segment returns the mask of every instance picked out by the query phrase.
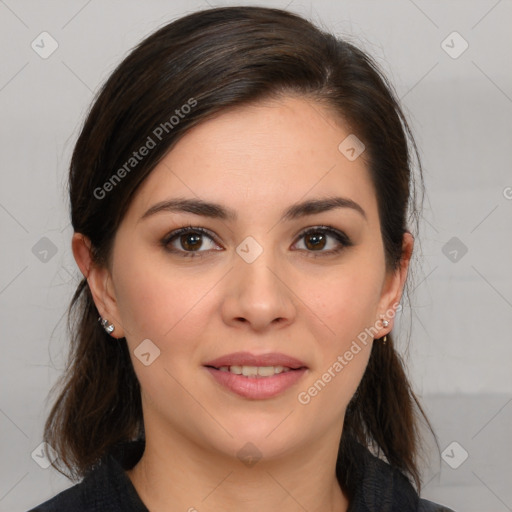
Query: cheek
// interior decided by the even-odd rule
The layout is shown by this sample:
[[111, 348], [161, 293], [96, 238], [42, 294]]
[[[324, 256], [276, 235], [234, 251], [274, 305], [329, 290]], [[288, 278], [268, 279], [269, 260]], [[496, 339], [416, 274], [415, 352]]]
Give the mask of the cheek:
[[[182, 270], [148, 265], [144, 268], [130, 267], [129, 271], [118, 275], [119, 309], [123, 324], [127, 326], [126, 337], [133, 366], [145, 395], [147, 405], [159, 410], [161, 414], [168, 415], [169, 400], [184, 409], [190, 407], [189, 396], [183, 392], [182, 384], [188, 381], [192, 367], [200, 365], [204, 350], [204, 344], [212, 330], [208, 325], [214, 307], [213, 300], [214, 293], [204, 293], [213, 286], [207, 275], [193, 278]], [[137, 359], [137, 347], [148, 338], [159, 350], [158, 357], [147, 367]], [[124, 271], [128, 270], [129, 262], [125, 261]], [[197, 415], [204, 414], [198, 409]], [[162, 389], [167, 390], [162, 395]], [[191, 387], [189, 381], [187, 389]]]
[[[372, 347], [372, 333], [371, 328], [376, 322], [376, 310], [379, 299], [381, 278], [376, 270], [376, 265], [360, 258], [330, 274], [329, 279], [316, 276], [315, 287], [310, 279], [301, 293], [307, 298], [306, 303], [315, 316], [311, 317], [310, 328], [315, 335], [317, 347], [317, 364], [298, 398], [299, 403], [306, 407], [305, 414], [312, 417], [322, 414], [327, 423], [336, 417], [343, 416], [345, 409], [357, 388], [366, 368]], [[314, 288], [317, 293], [310, 293]], [[304, 295], [308, 289], [310, 294]]]
[[130, 345], [135, 346], [148, 337], [162, 349], [173, 343], [173, 340], [180, 340], [180, 346], [190, 346], [188, 342], [197, 340], [199, 332], [204, 332], [204, 324], [207, 319], [204, 309], [208, 303], [208, 295], [205, 291], [209, 290], [213, 284], [207, 274], [191, 276], [189, 272], [157, 262], [150, 265], [141, 265], [136, 262], [147, 261], [134, 253], [118, 263], [116, 281], [116, 294], [118, 301], [119, 314], [126, 331], [126, 337]]
[[339, 338], [323, 351], [323, 364], [312, 372], [307, 382], [298, 390], [296, 399], [303, 424], [311, 425], [312, 435], [320, 436], [334, 426], [335, 429], [340, 428], [343, 423], [347, 408], [357, 389], [366, 369], [372, 346], [370, 341], [363, 343], [349, 336]]
[[[336, 272], [330, 272], [328, 277], [308, 280], [301, 292], [301, 297], [305, 297], [304, 301], [309, 307], [327, 327], [326, 331], [333, 344], [340, 350], [348, 341], [357, 337], [359, 333], [372, 326], [377, 319], [375, 315], [380, 296], [380, 276], [374, 275], [376, 271], [365, 271], [364, 259], [361, 264], [345, 267]], [[373, 268], [368, 264], [369, 269]], [[314, 294], [310, 292], [316, 290]]]

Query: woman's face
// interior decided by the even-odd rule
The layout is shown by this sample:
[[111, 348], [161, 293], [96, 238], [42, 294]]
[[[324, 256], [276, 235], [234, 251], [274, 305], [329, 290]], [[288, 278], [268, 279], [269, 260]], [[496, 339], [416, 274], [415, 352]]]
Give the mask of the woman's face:
[[[323, 439], [339, 440], [346, 407], [361, 380], [369, 357], [373, 336], [380, 338], [392, 329], [394, 309], [401, 296], [408, 258], [399, 272], [386, 273], [375, 191], [362, 155], [355, 159], [350, 147], [350, 134], [323, 106], [295, 96], [230, 110], [191, 129], [143, 182], [117, 232], [113, 248], [111, 274], [105, 269], [94, 269], [88, 277], [100, 314], [115, 324], [114, 337], [125, 336], [142, 392], [146, 433], [175, 434], [200, 446], [233, 457], [243, 446], [269, 458], [314, 446]], [[242, 365], [244, 373], [271, 373], [285, 365], [304, 368], [266, 377], [236, 375]], [[256, 357], [219, 361], [211, 367], [230, 366], [230, 372], [205, 366], [239, 351]], [[274, 352], [298, 360], [266, 359], [257, 357]], [[189, 208], [165, 207], [166, 201], [189, 201]], [[337, 198], [328, 208], [314, 207], [313, 202]], [[378, 319], [392, 311], [389, 327], [383, 328]], [[176, 230], [192, 226], [191, 232], [174, 236]], [[412, 240], [406, 235], [405, 241], [412, 250]]]

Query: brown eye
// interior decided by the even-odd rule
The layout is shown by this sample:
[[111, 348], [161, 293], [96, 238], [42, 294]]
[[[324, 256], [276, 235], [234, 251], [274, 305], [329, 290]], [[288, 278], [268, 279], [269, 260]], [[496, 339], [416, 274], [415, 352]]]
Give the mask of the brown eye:
[[188, 233], [180, 236], [180, 243], [182, 247], [186, 250], [194, 251], [200, 248], [202, 244], [202, 235], [194, 233]]
[[[346, 234], [334, 228], [326, 226], [320, 226], [305, 230], [299, 237], [298, 248], [306, 252], [307, 255], [314, 256], [330, 255], [341, 252], [345, 248], [354, 245]], [[303, 247], [299, 246], [303, 243]]]
[[218, 250], [219, 245], [214, 240], [213, 236], [204, 229], [200, 228], [187, 227], [176, 230], [167, 235], [161, 242], [162, 246], [168, 251], [186, 257], [202, 256], [212, 250]]
[[312, 232], [314, 233], [309, 233], [304, 237], [307, 248], [312, 250], [323, 249], [326, 244], [326, 237], [324, 233], [318, 232]]

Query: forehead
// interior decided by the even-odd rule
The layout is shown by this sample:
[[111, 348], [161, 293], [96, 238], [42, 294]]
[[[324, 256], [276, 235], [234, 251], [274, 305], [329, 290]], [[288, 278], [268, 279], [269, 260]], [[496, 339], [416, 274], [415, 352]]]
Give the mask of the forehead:
[[155, 203], [174, 197], [197, 197], [228, 205], [241, 213], [262, 213], [262, 209], [281, 209], [287, 204], [310, 198], [338, 194], [363, 204], [369, 214], [376, 213], [374, 191], [363, 155], [352, 162], [338, 148], [351, 133], [333, 113], [322, 105], [301, 97], [284, 97], [229, 109], [189, 130], [148, 176], [136, 195], [130, 210], [140, 213]]

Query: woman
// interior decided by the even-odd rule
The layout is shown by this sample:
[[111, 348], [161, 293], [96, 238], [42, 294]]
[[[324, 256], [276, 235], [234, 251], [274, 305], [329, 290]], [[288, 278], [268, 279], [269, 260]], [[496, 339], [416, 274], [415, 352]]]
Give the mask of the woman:
[[418, 417], [424, 415], [410, 387], [390, 335], [405, 285], [414, 242], [406, 215], [417, 216], [408, 127], [389, 85], [367, 55], [349, 44], [324, 33], [300, 17], [282, 10], [233, 6], [194, 13], [167, 25], [143, 41], [117, 68], [98, 95], [77, 141], [69, 173], [74, 256], [84, 277], [70, 305], [75, 314], [69, 366], [45, 429], [45, 440], [59, 455], [53, 466], [82, 482], [32, 510], [115, 511], [235, 510], [440, 511], [448, 509], [420, 498]]

